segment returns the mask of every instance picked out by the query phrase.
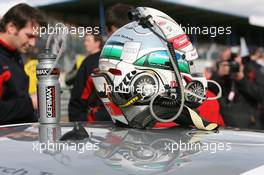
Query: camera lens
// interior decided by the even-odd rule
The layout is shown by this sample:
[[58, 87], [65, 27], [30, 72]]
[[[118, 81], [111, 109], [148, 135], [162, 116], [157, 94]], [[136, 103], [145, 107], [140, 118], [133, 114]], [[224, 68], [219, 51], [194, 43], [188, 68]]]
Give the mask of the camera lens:
[[238, 73], [240, 68], [240, 66], [237, 62], [233, 61], [231, 61], [230, 63], [229, 61], [230, 73]]

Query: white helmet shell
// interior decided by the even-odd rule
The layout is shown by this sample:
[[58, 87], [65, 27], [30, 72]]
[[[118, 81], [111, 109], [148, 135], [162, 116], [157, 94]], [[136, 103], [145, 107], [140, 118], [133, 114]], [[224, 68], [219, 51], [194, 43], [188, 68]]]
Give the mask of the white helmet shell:
[[[128, 24], [122, 27], [114, 33], [112, 35], [106, 42], [102, 50], [99, 62], [99, 71], [104, 74], [104, 77], [97, 76], [97, 77], [93, 79], [97, 91], [106, 91], [118, 94], [117, 101], [129, 101], [123, 106], [127, 106], [120, 109], [118, 104], [113, 104], [111, 99], [107, 93], [105, 96], [100, 96], [106, 108], [110, 114], [114, 122], [118, 121], [127, 125], [137, 117], [144, 117], [143, 112], [146, 116], [150, 116], [149, 109], [149, 103], [154, 94], [164, 90], [164, 87], [172, 87], [177, 86], [177, 82], [175, 80], [175, 74], [170, 62], [167, 43], [155, 34], [150, 28], [144, 27], [137, 21]], [[179, 69], [181, 74], [184, 86], [188, 85], [188, 80], [192, 79], [189, 62], [198, 58], [196, 50], [191, 43], [188, 37], [177, 23], [167, 15], [157, 10], [150, 8], [140, 7], [139, 10], [143, 10], [146, 15], [151, 14], [153, 20], [162, 30], [157, 32], [159, 35], [164, 36], [169, 41], [173, 43], [173, 47], [175, 51]], [[205, 89], [207, 85], [205, 81], [199, 81], [201, 86], [201, 95], [204, 95]], [[136, 102], [139, 104], [131, 105], [136, 100], [131, 97], [136, 96], [138, 93], [142, 98]], [[178, 94], [171, 94], [177, 96], [177, 95]]]

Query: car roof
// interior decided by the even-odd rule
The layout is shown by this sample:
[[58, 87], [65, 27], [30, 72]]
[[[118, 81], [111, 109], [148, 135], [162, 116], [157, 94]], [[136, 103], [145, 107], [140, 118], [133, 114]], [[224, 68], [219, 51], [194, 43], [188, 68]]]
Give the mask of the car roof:
[[0, 174], [5, 174], [5, 172], [16, 173], [37, 174], [45, 173], [56, 174], [121, 174], [173, 174], [178, 173], [182, 175], [187, 174], [223, 174], [230, 175], [240, 174], [262, 166], [264, 163], [263, 151], [264, 153], [264, 133], [260, 131], [243, 130], [232, 128], [220, 129], [216, 131], [202, 131], [197, 129], [177, 127], [169, 129], [141, 130], [115, 127], [111, 122], [93, 123], [95, 124], [79, 123], [43, 124], [36, 123], [4, 126], [0, 126], [0, 153], [1, 157], [0, 170]]

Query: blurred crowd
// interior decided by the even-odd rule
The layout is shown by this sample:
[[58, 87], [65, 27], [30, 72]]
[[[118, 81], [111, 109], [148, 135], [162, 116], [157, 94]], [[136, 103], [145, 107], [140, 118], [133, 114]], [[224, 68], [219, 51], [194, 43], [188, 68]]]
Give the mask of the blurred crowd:
[[[248, 48], [243, 38], [241, 40], [241, 46], [227, 48], [220, 53], [219, 52], [219, 57], [215, 64], [215, 66], [208, 78], [214, 80], [220, 84], [222, 89], [222, 97], [218, 101], [220, 105], [220, 113], [223, 119], [226, 126], [229, 126], [241, 128], [262, 129], [264, 128], [264, 59], [264, 55], [263, 48], [254, 46]], [[218, 93], [215, 87], [209, 85], [209, 90], [213, 91], [216, 95]]]

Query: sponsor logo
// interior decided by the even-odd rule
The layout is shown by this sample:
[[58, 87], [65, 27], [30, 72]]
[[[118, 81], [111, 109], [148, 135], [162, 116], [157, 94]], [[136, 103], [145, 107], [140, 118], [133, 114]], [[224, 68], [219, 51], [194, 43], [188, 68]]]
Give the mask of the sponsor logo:
[[183, 34], [179, 35], [173, 38], [169, 39], [169, 41], [173, 43], [173, 47], [176, 49], [180, 49], [185, 47], [190, 44], [190, 42], [187, 35]]
[[55, 104], [56, 101], [55, 96], [55, 86], [48, 86], [45, 88], [46, 98], [46, 114], [47, 118], [52, 118], [56, 117], [56, 113]]
[[[37, 76], [39, 76], [48, 75], [48, 71], [49, 73], [50, 69], [37, 69], [36, 72]], [[50, 75], [59, 75], [60, 73], [59, 69], [58, 68], [54, 68]]]

